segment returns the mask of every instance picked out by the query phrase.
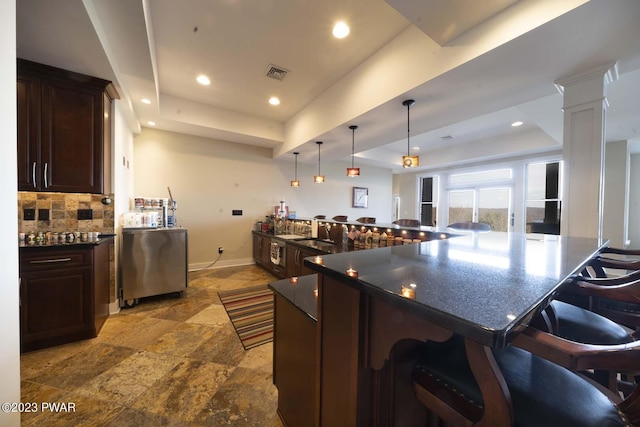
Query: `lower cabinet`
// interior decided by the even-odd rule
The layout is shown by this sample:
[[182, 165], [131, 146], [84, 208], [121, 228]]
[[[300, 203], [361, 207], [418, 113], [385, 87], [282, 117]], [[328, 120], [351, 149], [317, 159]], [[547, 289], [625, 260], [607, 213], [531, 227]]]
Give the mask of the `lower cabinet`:
[[286, 252], [286, 277], [302, 276], [315, 273], [316, 272], [305, 266], [303, 262], [304, 258], [322, 255], [322, 252], [311, 249], [303, 248], [288, 242]]
[[253, 237], [253, 257], [255, 262], [276, 276], [281, 279], [286, 277], [285, 267], [282, 265], [276, 265], [271, 262], [270, 252], [271, 238], [254, 232]]
[[20, 248], [20, 314], [21, 352], [29, 351], [89, 338], [95, 337], [109, 315], [109, 244], [107, 242], [97, 245], [85, 245], [74, 247]]
[[[317, 381], [316, 377], [318, 346], [317, 341], [317, 322], [314, 317], [305, 312], [292, 301], [276, 290], [274, 294], [274, 304], [273, 381], [278, 390], [278, 405], [277, 412], [284, 425], [288, 427], [317, 425], [316, 421], [318, 408], [316, 403]], [[297, 286], [298, 293], [295, 298], [304, 298], [305, 293], [309, 299], [316, 301], [312, 293], [315, 285], [309, 286], [302, 277]], [[312, 275], [312, 281], [316, 281], [316, 275]]]

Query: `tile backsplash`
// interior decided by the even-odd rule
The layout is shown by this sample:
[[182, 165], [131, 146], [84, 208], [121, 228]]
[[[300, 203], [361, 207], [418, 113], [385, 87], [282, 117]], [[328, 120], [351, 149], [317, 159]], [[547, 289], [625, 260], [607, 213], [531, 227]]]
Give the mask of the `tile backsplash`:
[[[107, 196], [99, 194], [69, 193], [34, 192], [18, 192], [18, 230], [25, 233], [41, 231], [61, 232], [68, 231], [78, 231], [82, 232], [95, 231], [107, 234], [114, 234], [114, 210], [113, 203], [106, 205], [102, 203], [102, 199]], [[78, 219], [78, 209], [83, 210], [92, 210], [92, 219]], [[35, 220], [25, 220], [25, 209], [35, 209]], [[49, 219], [41, 219], [44, 210], [48, 210]], [[109, 195], [110, 199], [113, 200], [113, 195]]]

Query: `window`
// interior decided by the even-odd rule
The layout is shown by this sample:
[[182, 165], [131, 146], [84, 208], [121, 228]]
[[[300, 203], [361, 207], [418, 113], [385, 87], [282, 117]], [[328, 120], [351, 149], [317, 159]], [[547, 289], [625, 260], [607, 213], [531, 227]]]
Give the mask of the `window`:
[[560, 235], [561, 196], [560, 192], [561, 162], [550, 162], [548, 163], [536, 163], [527, 165], [526, 214], [526, 231], [529, 233], [539, 233]]
[[436, 226], [438, 190], [438, 176], [434, 177], [425, 177], [421, 178], [420, 216], [421, 225], [426, 226]]

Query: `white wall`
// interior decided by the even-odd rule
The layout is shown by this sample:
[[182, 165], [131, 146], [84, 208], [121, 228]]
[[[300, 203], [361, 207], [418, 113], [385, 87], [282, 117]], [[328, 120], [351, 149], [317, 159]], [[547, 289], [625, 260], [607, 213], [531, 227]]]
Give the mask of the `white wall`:
[[[5, 238], [0, 240], [0, 305], [0, 323], [2, 327], [2, 344], [0, 350], [0, 402], [20, 402], [19, 318], [17, 220], [15, 210], [8, 208], [0, 210], [0, 221]], [[0, 1], [0, 61], [3, 65], [0, 69], [0, 138], [3, 154], [0, 158], [0, 194], [4, 200], [14, 203], [17, 197], [16, 94], [16, 43], [15, 0]], [[20, 426], [20, 414], [0, 412], [0, 425], [10, 427]]]
[[[120, 236], [121, 223], [120, 219], [123, 213], [130, 211], [130, 201], [133, 196], [134, 181], [133, 162], [133, 133], [128, 127], [124, 112], [122, 110], [122, 101], [117, 100], [114, 102], [113, 119], [113, 123], [112, 164], [113, 168], [112, 173], [113, 179], [114, 199], [115, 231]], [[119, 238], [116, 238], [116, 255], [115, 257], [117, 278], [115, 282], [117, 296], [117, 289], [119, 282], [119, 267], [118, 256], [121, 242]], [[119, 305], [117, 301], [109, 308], [113, 314], [119, 310]]]
[[[217, 247], [225, 247], [223, 256], [216, 266], [232, 265], [252, 262], [252, 230], [256, 221], [264, 219], [283, 198], [299, 217], [310, 218], [318, 213], [328, 216], [347, 215], [352, 219], [362, 216], [374, 216], [380, 222], [390, 222], [392, 174], [388, 169], [361, 167], [361, 176], [357, 178], [346, 178], [347, 163], [322, 163], [321, 170], [327, 181], [323, 184], [313, 184], [313, 175], [317, 173], [317, 164], [298, 164], [298, 178], [301, 182], [301, 188], [291, 188], [290, 183], [294, 176], [294, 156], [288, 161], [274, 161], [270, 149], [186, 135], [147, 128], [143, 128], [143, 132], [134, 139], [134, 192], [136, 197], [168, 197], [168, 185], [178, 203], [177, 218], [179, 224], [189, 229], [189, 268], [202, 268], [217, 258]], [[368, 187], [369, 191], [369, 209], [351, 208], [352, 186]], [[243, 216], [232, 216], [232, 210], [243, 210]]]
[[628, 233], [630, 241], [629, 248], [640, 249], [640, 154], [631, 154], [630, 169], [630, 178], [629, 213], [629, 222]]
[[629, 162], [629, 145], [627, 141], [619, 141], [615, 142], [607, 143], [605, 147], [605, 168], [603, 218], [603, 238], [610, 240], [610, 246], [624, 249], [627, 238], [627, 227], [630, 167]]

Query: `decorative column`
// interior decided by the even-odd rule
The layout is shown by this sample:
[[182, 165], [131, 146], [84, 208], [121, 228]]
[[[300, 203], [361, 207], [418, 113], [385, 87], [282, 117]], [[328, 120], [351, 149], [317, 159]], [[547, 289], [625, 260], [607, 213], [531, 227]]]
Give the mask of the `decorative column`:
[[588, 237], [602, 239], [604, 186], [604, 163], [605, 119], [607, 103], [605, 89], [607, 84], [618, 79], [617, 64], [613, 63], [601, 67], [561, 79], [554, 83], [563, 96], [564, 125], [563, 146], [564, 172], [562, 190], [561, 235], [566, 236]]

